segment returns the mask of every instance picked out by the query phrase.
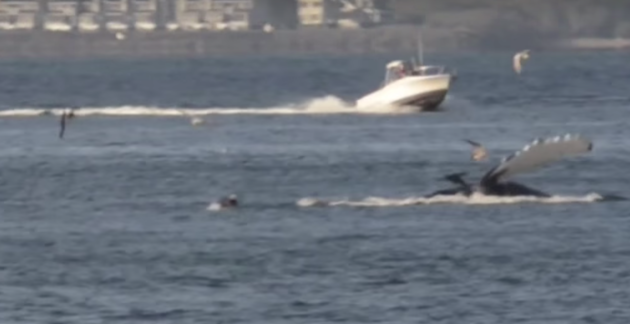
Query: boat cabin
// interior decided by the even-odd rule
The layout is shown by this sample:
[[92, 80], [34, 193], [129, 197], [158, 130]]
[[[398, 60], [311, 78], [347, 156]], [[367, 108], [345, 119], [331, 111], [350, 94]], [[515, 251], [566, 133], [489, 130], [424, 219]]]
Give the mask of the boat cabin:
[[437, 75], [447, 73], [445, 66], [423, 66], [425, 65], [416, 66], [410, 62], [400, 60], [396, 60], [391, 62], [386, 65], [386, 73], [384, 83], [386, 85], [407, 76], [424, 76]]
[[400, 60], [390, 62], [386, 66], [386, 71], [384, 83], [383, 85], [386, 85], [399, 79], [400, 79], [406, 75], [405, 71], [408, 71], [407, 67], [404, 61]]

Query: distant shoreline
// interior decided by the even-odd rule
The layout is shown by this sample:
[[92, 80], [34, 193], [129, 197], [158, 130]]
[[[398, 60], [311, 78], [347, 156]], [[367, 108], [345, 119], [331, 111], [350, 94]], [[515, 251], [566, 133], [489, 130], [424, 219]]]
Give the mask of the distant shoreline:
[[620, 49], [618, 50], [630, 49], [630, 39], [624, 38], [576, 38], [562, 41], [562, 47], [577, 49], [590, 49], [594, 50], [603, 49], [607, 50], [610, 49]]
[[[24, 59], [63, 58], [67, 59], [90, 58], [211, 57], [225, 57], [247, 55], [282, 56], [290, 55], [347, 54], [367, 54], [412, 52], [416, 50], [417, 26], [387, 26], [383, 27], [356, 30], [332, 29], [305, 29], [267, 33], [259, 31], [239, 32], [205, 32], [161, 31], [124, 33], [124, 39], [117, 39], [115, 34], [111, 32], [94, 33], [13, 31], [0, 33], [0, 59]], [[475, 37], [459, 35], [448, 29], [423, 29], [423, 38], [424, 48], [428, 51], [491, 50], [519, 50], [524, 48], [552, 50], [579, 50], [626, 49], [630, 48], [630, 39], [615, 39], [579, 38], [567, 40], [547, 39], [529, 36], [530, 42], [518, 37], [503, 37], [496, 39], [480, 36]]]

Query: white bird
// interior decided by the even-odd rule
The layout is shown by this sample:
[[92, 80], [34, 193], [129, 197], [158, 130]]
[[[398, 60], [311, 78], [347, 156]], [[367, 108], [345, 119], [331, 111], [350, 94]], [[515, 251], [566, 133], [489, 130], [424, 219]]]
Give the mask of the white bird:
[[472, 147], [473, 145], [473, 150], [471, 155], [471, 159], [474, 161], [481, 161], [486, 159], [488, 155], [486, 149], [479, 143], [467, 139], [463, 141], [465, 141], [469, 143]]
[[525, 50], [515, 54], [513, 58], [513, 67], [516, 73], [520, 74], [522, 70], [522, 65], [525, 60], [529, 59], [529, 50]]
[[274, 27], [270, 24], [266, 23], [268, 24], [265, 24], [263, 28], [264, 32], [269, 33], [273, 32], [274, 31]]

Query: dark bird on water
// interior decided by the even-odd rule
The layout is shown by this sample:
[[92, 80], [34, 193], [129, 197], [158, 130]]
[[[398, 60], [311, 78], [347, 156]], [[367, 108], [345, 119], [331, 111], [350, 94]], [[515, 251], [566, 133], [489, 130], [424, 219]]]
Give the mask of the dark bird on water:
[[238, 202], [237, 197], [235, 194], [229, 195], [231, 196], [221, 198], [219, 201], [221, 208], [233, 208], [238, 206]]
[[235, 208], [239, 206], [239, 203], [236, 195], [232, 194], [231, 196], [225, 197], [220, 198], [217, 202], [210, 204], [207, 209], [210, 210], [219, 211], [217, 210], [231, 209]]
[[479, 143], [469, 140], [466, 139], [465, 141], [471, 145], [472, 147], [473, 145], [473, 150], [471, 156], [472, 160], [477, 161], [481, 161], [486, 159], [488, 154], [487, 153], [486, 149]]
[[62, 112], [60, 119], [60, 127], [59, 138], [62, 139], [64, 135], [66, 126], [66, 122], [70, 119], [71, 119], [75, 117], [74, 109], [71, 109], [69, 112], [65, 111]]
[[60, 120], [60, 127], [59, 138], [62, 139], [64, 135], [66, 126], [66, 121], [68, 117], [66, 111], [62, 112]]

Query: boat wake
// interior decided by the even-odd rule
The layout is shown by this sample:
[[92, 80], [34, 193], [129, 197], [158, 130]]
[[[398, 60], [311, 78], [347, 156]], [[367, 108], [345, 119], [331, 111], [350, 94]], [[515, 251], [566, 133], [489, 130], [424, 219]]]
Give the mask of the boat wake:
[[[411, 109], [396, 107], [377, 107], [369, 109], [357, 109], [354, 105], [335, 96], [325, 96], [279, 107], [241, 108], [200, 108], [188, 109], [141, 106], [97, 107], [81, 107], [74, 110], [75, 116], [161, 116], [165, 117], [176, 116], [236, 115], [292, 115], [343, 114], [396, 114], [418, 112]], [[9, 109], [0, 111], [0, 118], [17, 117], [60, 116], [64, 111], [68, 111], [70, 107], [46, 108], [25, 108]]]
[[567, 203], [590, 203], [602, 201], [603, 197], [596, 193], [592, 193], [582, 196], [563, 196], [559, 195], [545, 198], [528, 196], [488, 196], [478, 193], [476, 193], [470, 196], [458, 195], [435, 196], [430, 198], [418, 197], [410, 197], [402, 199], [374, 197], [370, 197], [360, 200], [332, 200], [328, 201], [314, 198], [302, 198], [295, 203], [300, 207], [331, 207], [338, 206], [361, 207], [394, 207], [420, 205], [445, 204], [487, 205], [507, 204], [530, 203], [558, 204]]

